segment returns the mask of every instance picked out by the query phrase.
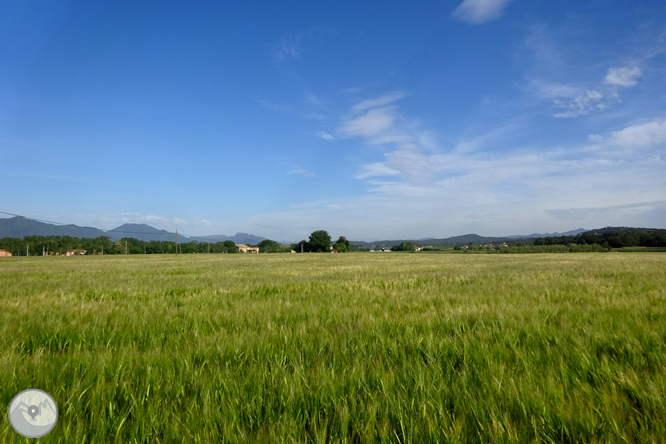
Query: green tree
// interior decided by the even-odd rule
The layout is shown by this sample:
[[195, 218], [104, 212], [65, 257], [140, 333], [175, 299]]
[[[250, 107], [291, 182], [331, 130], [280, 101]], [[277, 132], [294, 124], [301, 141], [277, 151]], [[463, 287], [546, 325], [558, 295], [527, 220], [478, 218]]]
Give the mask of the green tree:
[[264, 253], [265, 252], [272, 253], [279, 252], [280, 250], [280, 245], [279, 243], [272, 240], [267, 239], [262, 241], [258, 244], [259, 249], [260, 247], [260, 252]]
[[393, 251], [416, 251], [417, 246], [416, 242], [412, 241], [407, 241], [409, 242], [402, 242], [398, 245], [394, 245], [391, 249]]
[[226, 251], [229, 253], [237, 253], [237, 249], [234, 242], [229, 240], [228, 240], [224, 242], [224, 247], [226, 247]]
[[317, 252], [329, 252], [331, 244], [331, 237], [327, 231], [323, 230], [319, 230], [311, 233], [309, 240], [310, 251]]
[[346, 238], [345, 236], [340, 236], [338, 240], [337, 239], [336, 244], [344, 244], [346, 248], [345, 249], [345, 250], [349, 249], [350, 243]]
[[343, 242], [338, 242], [334, 245], [334, 249], [339, 252], [342, 253], [346, 252], [347, 248], [347, 245]]

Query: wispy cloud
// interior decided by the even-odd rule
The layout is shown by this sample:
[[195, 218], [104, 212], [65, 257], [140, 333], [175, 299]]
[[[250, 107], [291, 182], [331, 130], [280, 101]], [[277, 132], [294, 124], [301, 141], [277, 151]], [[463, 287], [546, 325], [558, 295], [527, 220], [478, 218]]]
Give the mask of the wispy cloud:
[[401, 173], [396, 170], [391, 168], [380, 162], [375, 163], [364, 165], [354, 178], [361, 179], [365, 179], [370, 177], [381, 176], [387, 176], [398, 175]]
[[619, 102], [619, 96], [616, 91], [609, 89], [589, 89], [577, 95], [575, 98], [569, 100], [553, 99], [553, 106], [563, 110], [553, 115], [557, 118], [572, 118], [590, 114], [595, 111], [602, 111], [608, 108], [614, 103]]
[[399, 176], [404, 180], [414, 183], [423, 183], [432, 177], [431, 164], [428, 158], [424, 153], [432, 149], [432, 142], [430, 136], [399, 122], [399, 116], [395, 102], [407, 96], [405, 92], [395, 91], [386, 93], [378, 97], [365, 100], [353, 105], [348, 115], [343, 118], [343, 122], [338, 131], [342, 138], [360, 138], [371, 144], [391, 146], [391, 150], [384, 153], [385, 161], [362, 166], [356, 177], [362, 179], [385, 176]]
[[384, 107], [393, 103], [409, 95], [403, 91], [393, 91], [384, 94], [376, 98], [365, 100], [358, 103], [352, 107], [353, 111], [357, 112], [361, 112], [369, 109], [378, 108]]
[[631, 87], [637, 85], [637, 80], [642, 74], [641, 68], [634, 66], [626, 66], [628, 67], [609, 68], [603, 84], [625, 87]]
[[475, 24], [481, 24], [496, 20], [501, 16], [505, 8], [512, 0], [464, 0], [454, 11], [452, 14], [453, 17], [463, 21]]
[[369, 109], [360, 115], [356, 115], [346, 120], [339, 129], [340, 134], [344, 137], [364, 137], [368, 138], [382, 134], [388, 129], [392, 127], [396, 119], [395, 107], [389, 106], [379, 108]]
[[335, 141], [336, 139], [333, 135], [327, 132], [323, 131], [317, 131], [315, 132], [311, 132], [307, 133], [307, 134], [315, 136], [327, 141]]
[[650, 122], [639, 124], [629, 126], [621, 130], [611, 132], [608, 136], [594, 135], [590, 135], [590, 140], [596, 144], [607, 145], [618, 148], [628, 149], [639, 148], [643, 149], [650, 148], [666, 148], [666, 120], [655, 120]]
[[273, 58], [277, 61], [282, 62], [291, 59], [300, 59], [300, 37], [291, 35], [291, 36], [282, 37], [278, 43], [274, 46], [273, 51]]
[[547, 213], [557, 218], [563, 219], [576, 220], [592, 217], [605, 217], [618, 214], [629, 215], [638, 215], [642, 213], [658, 211], [662, 213], [666, 213], [666, 200], [643, 202], [609, 206], [556, 209], [548, 210]]
[[292, 114], [294, 111], [292, 107], [284, 103], [280, 103], [265, 99], [255, 99], [254, 102], [260, 105], [265, 108], [278, 113], [285, 114]]
[[620, 102], [619, 93], [619, 89], [633, 87], [638, 83], [638, 79], [641, 75], [642, 71], [639, 67], [633, 66], [625, 66], [627, 67], [609, 68], [602, 84], [592, 89], [587, 89], [572, 99], [555, 99], [552, 104], [557, 108], [561, 108], [563, 111], [556, 113], [553, 117], [562, 118], [572, 118], [590, 114], [595, 111], [602, 111], [607, 109], [612, 105]]
[[179, 225], [182, 226], [192, 225], [192, 221], [187, 220], [174, 217], [169, 217], [158, 215], [145, 214], [140, 212], [126, 212], [120, 214], [122, 222], [127, 223], [142, 223], [175, 226]]
[[315, 175], [314, 173], [310, 171], [303, 168], [297, 167], [295, 167], [286, 174], [291, 175], [298, 175], [306, 177], [314, 177]]
[[530, 29], [516, 56], [526, 62], [526, 92], [540, 99], [548, 100], [556, 110], [552, 115], [557, 118], [575, 118], [611, 109], [622, 102], [621, 97], [623, 90], [636, 86], [643, 75], [643, 69], [640, 65], [646, 64], [648, 58], [635, 54], [622, 57], [633, 62], [607, 68], [603, 74], [599, 73], [598, 80], [589, 77], [591, 70], [584, 60], [580, 60], [580, 55], [568, 49], [574, 44], [573, 39], [578, 31], [566, 26], [554, 30], [544, 25], [534, 25]]

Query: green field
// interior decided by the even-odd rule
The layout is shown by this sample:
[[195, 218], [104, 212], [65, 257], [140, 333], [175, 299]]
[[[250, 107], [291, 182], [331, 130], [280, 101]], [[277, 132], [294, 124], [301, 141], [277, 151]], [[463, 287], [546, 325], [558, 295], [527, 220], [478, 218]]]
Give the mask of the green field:
[[[39, 442], [79, 443], [330, 442], [663, 442], [666, 435], [666, 254], [616, 254], [443, 255], [369, 254], [299, 254], [0, 258], [0, 397], [6, 413], [10, 400], [22, 389], [39, 388], [50, 392], [59, 404], [60, 418], [56, 428]], [[30, 442], [12, 431], [5, 413], [0, 428], [0, 442]]]

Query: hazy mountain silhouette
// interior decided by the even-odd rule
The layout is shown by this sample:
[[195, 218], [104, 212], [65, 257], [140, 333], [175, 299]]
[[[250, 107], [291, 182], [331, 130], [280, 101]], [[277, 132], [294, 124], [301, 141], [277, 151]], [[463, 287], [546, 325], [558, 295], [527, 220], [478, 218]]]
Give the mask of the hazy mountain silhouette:
[[[102, 236], [107, 236], [113, 241], [124, 238], [133, 238], [144, 241], [176, 241], [176, 233], [156, 228], [146, 224], [139, 224], [127, 223], [107, 231], [91, 227], [83, 227], [75, 225], [59, 225], [36, 221], [19, 216], [10, 218], [0, 218], [0, 238], [8, 237], [21, 239], [27, 236], [35, 235], [42, 236], [67, 236], [81, 238], [94, 238]], [[236, 243], [256, 244], [267, 238], [242, 232], [238, 232], [233, 236], [220, 235], [200, 236], [190, 236], [178, 235], [179, 242], [188, 242], [192, 240], [215, 243], [230, 240]]]

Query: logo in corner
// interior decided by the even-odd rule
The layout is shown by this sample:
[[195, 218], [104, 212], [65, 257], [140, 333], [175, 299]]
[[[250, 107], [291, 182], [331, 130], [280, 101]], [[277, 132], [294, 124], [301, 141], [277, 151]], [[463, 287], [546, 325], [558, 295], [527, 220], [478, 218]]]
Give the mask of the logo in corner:
[[19, 434], [28, 438], [39, 438], [49, 433], [55, 426], [57, 422], [59, 414], [57, 405], [53, 397], [48, 393], [39, 389], [28, 389], [22, 391], [13, 398], [9, 406], [8, 414], [10, 423], [13, 429]]

